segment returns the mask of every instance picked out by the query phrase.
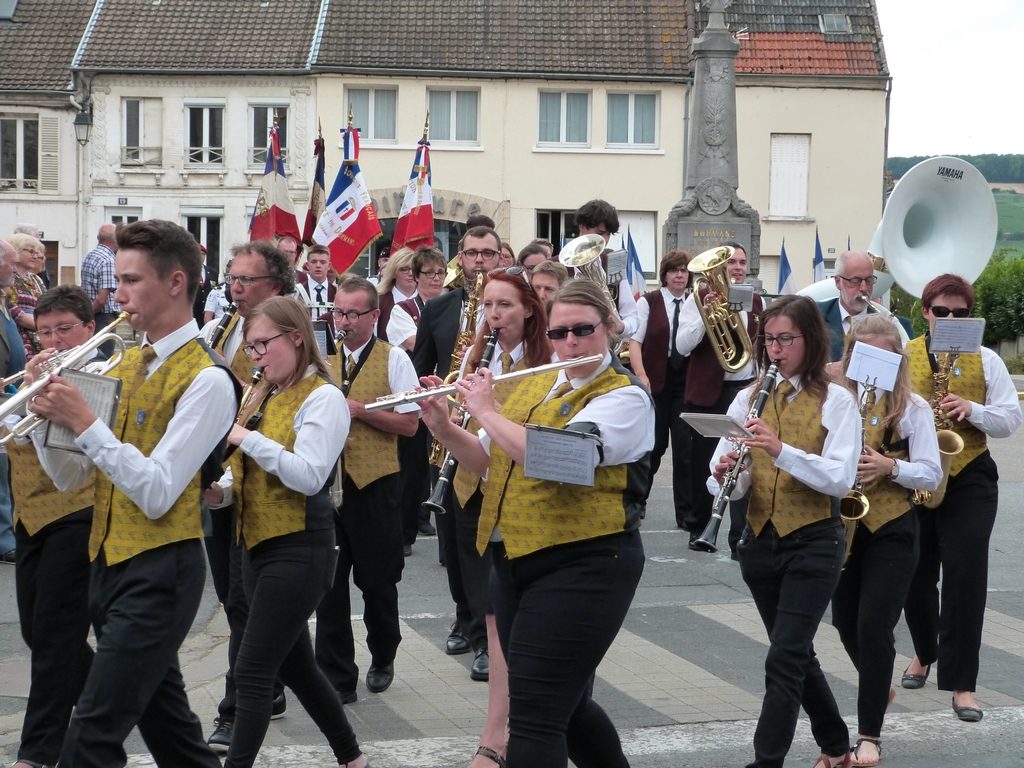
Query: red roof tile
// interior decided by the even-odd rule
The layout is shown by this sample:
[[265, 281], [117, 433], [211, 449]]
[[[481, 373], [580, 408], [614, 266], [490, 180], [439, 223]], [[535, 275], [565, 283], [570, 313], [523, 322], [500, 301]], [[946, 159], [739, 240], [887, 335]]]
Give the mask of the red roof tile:
[[737, 72], [806, 75], [879, 76], [884, 73], [880, 70], [876, 46], [871, 43], [841, 39], [814, 32], [789, 33], [767, 32], [751, 32], [748, 39], [742, 40], [736, 64]]

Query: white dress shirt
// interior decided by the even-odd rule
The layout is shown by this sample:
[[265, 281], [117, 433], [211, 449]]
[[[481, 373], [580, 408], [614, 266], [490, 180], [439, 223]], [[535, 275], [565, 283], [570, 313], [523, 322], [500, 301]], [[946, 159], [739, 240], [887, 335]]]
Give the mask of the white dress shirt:
[[[388, 377], [389, 387], [392, 394], [412, 391], [420, 387], [416, 373], [410, 357], [404, 350], [393, 345], [389, 352], [388, 365]], [[342, 370], [348, 367], [349, 356], [353, 356], [358, 363], [370, 340], [353, 351], [343, 346]], [[405, 403], [394, 408], [395, 413], [419, 412], [419, 406], [415, 403]]]
[[386, 330], [387, 336], [389, 343], [398, 346], [402, 345], [405, 341], [411, 337], [415, 337], [417, 330], [417, 323], [405, 308], [396, 304], [391, 313]]
[[[689, 356], [704, 338], [706, 330], [696, 303], [696, 292], [693, 292], [683, 304], [680, 316], [679, 347], [679, 353]], [[753, 378], [755, 374], [753, 354], [751, 354], [751, 361], [736, 373], [724, 372], [724, 381], [741, 381]], [[745, 310], [738, 313], [742, 327], [747, 328], [748, 314]]]
[[[775, 467], [791, 475], [798, 481], [812, 489], [826, 495], [839, 498], [847, 494], [856, 481], [858, 458], [861, 452], [861, 425], [858, 407], [851, 393], [837, 384], [829, 383], [825, 402], [822, 411], [821, 422], [827, 431], [821, 454], [812, 454], [783, 443], [781, 452], [774, 462]], [[752, 399], [756, 398], [757, 391], [753, 385], [739, 392], [727, 411], [728, 415], [741, 424], [745, 423]], [[721, 438], [707, 467], [712, 473], [721, 456], [736, 449], [730, 440]], [[732, 498], [740, 498], [747, 493], [750, 482], [750, 470], [748, 465], [740, 474]], [[713, 496], [719, 492], [719, 483], [711, 473], [706, 484], [708, 490]], [[800, 389], [799, 376], [789, 379], [794, 388], [788, 400], [796, 397]], [[780, 377], [777, 386], [784, 380]]]
[[995, 352], [985, 347], [981, 347], [982, 364], [986, 387], [986, 400], [984, 404], [972, 402], [971, 414], [967, 419], [971, 424], [989, 436], [1000, 438], [1009, 436], [1019, 428], [1024, 421], [1015, 387], [1004, 362]]
[[[93, 465], [105, 474], [149, 519], [157, 519], [164, 515], [177, 500], [234, 421], [237, 405], [230, 374], [222, 368], [210, 366], [199, 372], [177, 402], [165, 432], [148, 457], [132, 444], [122, 443], [105, 423], [98, 419], [74, 440], [85, 455], [44, 449], [42, 430], [35, 430], [33, 438], [42, 466], [59, 490], [68, 491], [79, 487], [90, 478], [90, 471]], [[152, 375], [174, 352], [198, 336], [198, 326], [191, 318], [188, 323], [152, 345], [157, 357], [149, 363], [148, 375]]]
[[[676, 350], [682, 352], [682, 346], [685, 340], [684, 333], [682, 308], [686, 302], [686, 297], [674, 297], [667, 288], [661, 286], [660, 291], [663, 298], [668, 319], [669, 335], [665, 352], [667, 357], [671, 355], [671, 329], [675, 308], [674, 301], [678, 298], [681, 303], [679, 326], [676, 335]], [[645, 296], [637, 300], [638, 319], [639, 327], [632, 336], [632, 340], [642, 344], [646, 337], [647, 330], [650, 313], [650, 306]]]
[[[896, 431], [900, 437], [906, 436], [908, 440], [908, 460], [896, 459], [898, 474], [893, 481], [902, 487], [913, 490], [936, 490], [942, 478], [942, 471], [938, 443], [935, 430], [933, 413], [928, 403], [917, 394], [911, 393], [911, 399], [898, 422]], [[863, 386], [858, 384], [858, 391], [863, 394]]]
[[[221, 344], [220, 352], [229, 366], [237, 351], [244, 341], [244, 330], [245, 318], [240, 315], [236, 314], [237, 320]], [[204, 325], [199, 334], [208, 344], [218, 324], [220, 319], [213, 319]]]
[[620, 281], [618, 287], [617, 308], [619, 316], [624, 325], [623, 338], [631, 338], [637, 331], [640, 325], [637, 309], [637, 301], [633, 294], [631, 284], [625, 278]]

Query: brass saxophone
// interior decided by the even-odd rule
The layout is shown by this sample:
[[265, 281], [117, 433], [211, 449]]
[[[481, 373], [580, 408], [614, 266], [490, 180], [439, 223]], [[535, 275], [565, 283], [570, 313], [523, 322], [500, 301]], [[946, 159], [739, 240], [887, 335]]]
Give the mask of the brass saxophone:
[[955, 352], [945, 353], [938, 369], [932, 373], [932, 395], [930, 399], [930, 405], [932, 409], [940, 453], [940, 463], [943, 473], [941, 482], [935, 491], [914, 491], [913, 503], [929, 509], [935, 509], [942, 503], [946, 491], [952, 459], [964, 449], [963, 439], [952, 429], [953, 423], [941, 410], [940, 403], [948, 394], [950, 376], [959, 354]]
[[[482, 293], [484, 275], [482, 272], [477, 274], [474, 285], [468, 292], [467, 298], [464, 304], [460, 324], [449, 366], [449, 373], [444, 380], [445, 384], [451, 384], [459, 378], [459, 371], [463, 357], [474, 341], [476, 332], [477, 312]], [[444, 446], [434, 438], [432, 442], [429, 460], [430, 464], [440, 467], [445, 451]]]

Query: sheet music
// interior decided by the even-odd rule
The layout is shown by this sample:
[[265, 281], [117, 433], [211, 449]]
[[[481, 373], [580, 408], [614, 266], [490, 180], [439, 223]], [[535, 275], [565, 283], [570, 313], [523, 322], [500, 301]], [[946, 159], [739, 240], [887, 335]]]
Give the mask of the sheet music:
[[[82, 394], [93, 413], [107, 425], [112, 426], [117, 411], [122, 385], [121, 380], [113, 377], [71, 369], [65, 369], [60, 372], [61, 376], [71, 382]], [[74, 442], [76, 436], [71, 430], [47, 421], [45, 443], [45, 447], [82, 454], [81, 450]]]
[[330, 332], [327, 322], [318, 320], [312, 323], [314, 332], [314, 336], [322, 357], [327, 358], [328, 356], [337, 354], [337, 350], [333, 336]]
[[932, 354], [955, 351], [962, 354], [977, 353], [981, 346], [985, 325], [985, 318], [936, 318], [933, 332], [930, 339], [929, 350]]
[[846, 373], [847, 378], [862, 384], [872, 384], [878, 389], [891, 392], [894, 388], [896, 379], [903, 356], [860, 341], [856, 341]]
[[679, 414], [681, 418], [695, 430], [704, 437], [715, 438], [725, 437], [729, 439], [736, 440], [753, 437], [752, 433], [742, 424], [736, 421], [726, 414], [716, 414], [686, 412]]
[[526, 424], [526, 450], [523, 468], [526, 477], [584, 486], [593, 486], [599, 438], [595, 435], [569, 430]]

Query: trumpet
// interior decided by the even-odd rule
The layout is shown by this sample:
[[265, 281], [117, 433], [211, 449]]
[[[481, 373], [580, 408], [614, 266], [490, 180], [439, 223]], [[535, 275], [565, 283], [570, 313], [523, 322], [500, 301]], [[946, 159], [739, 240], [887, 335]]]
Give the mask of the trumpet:
[[[436, 396], [447, 396], [456, 392], [458, 387], [453, 383], [430, 388], [419, 389], [377, 398], [375, 402], [366, 405], [364, 410], [371, 411], [387, 408], [392, 408], [408, 403], [412, 403]], [[493, 383], [514, 380], [525, 377], [574, 367], [588, 365], [600, 362], [604, 359], [604, 355], [596, 354], [589, 356], [546, 364], [532, 368], [524, 369], [493, 377]]]
[[[22, 389], [0, 405], [0, 422], [7, 416], [21, 412], [28, 403], [48, 385], [51, 378], [66, 369], [76, 370], [85, 366], [93, 357], [101, 345], [109, 341], [113, 341], [116, 353], [104, 363], [98, 373], [105, 374], [118, 365], [123, 357], [125, 349], [124, 341], [114, 330], [116, 326], [127, 320], [129, 316], [127, 312], [121, 312], [113, 321], [85, 343], [71, 349], [56, 353], [41, 364], [44, 374], [28, 386]], [[10, 429], [7, 435], [0, 439], [0, 445], [5, 445], [13, 439], [26, 437], [46, 420], [38, 415], [29, 413]], [[24, 377], [26, 372], [22, 371], [19, 377]]]

